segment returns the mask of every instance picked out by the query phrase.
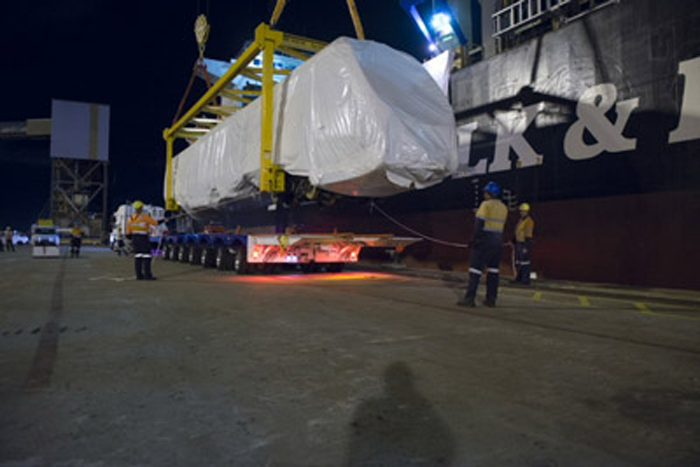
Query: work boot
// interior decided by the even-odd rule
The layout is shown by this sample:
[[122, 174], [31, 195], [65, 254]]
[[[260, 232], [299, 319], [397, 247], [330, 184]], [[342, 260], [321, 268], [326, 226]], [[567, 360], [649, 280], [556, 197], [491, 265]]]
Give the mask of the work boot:
[[135, 268], [135, 272], [137, 280], [143, 280], [144, 276], [142, 267], [143, 259], [139, 257], [136, 257], [134, 261]]
[[150, 258], [143, 258], [142, 261], [142, 269], [144, 277], [147, 280], [154, 280], [151, 269], [151, 265], [152, 259]]
[[144, 280], [153, 281], [157, 280], [158, 279], [152, 276], [148, 276], [150, 277], [145, 277]]
[[457, 302], [457, 306], [461, 306], [469, 308], [473, 308], [476, 306], [474, 298], [468, 298], [466, 297]]
[[495, 300], [486, 298], [483, 302], [483, 305], [490, 308], [494, 308], [496, 307], [496, 303]]

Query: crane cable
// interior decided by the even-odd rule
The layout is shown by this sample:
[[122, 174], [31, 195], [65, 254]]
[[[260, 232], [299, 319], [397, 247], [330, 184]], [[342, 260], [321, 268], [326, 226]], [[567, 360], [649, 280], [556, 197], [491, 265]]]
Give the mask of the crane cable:
[[[361, 40], [365, 40], [365, 34], [359, 13], [356, 5], [355, 0], [346, 0], [347, 5], [355, 31], [357, 38]], [[288, 0], [277, 0], [270, 20], [270, 26], [274, 28], [278, 22], [286, 6]]]
[[347, 0], [347, 4], [355, 30], [357, 38], [364, 41], [365, 37], [364, 30], [355, 1], [356, 0]]
[[442, 245], [456, 248], [460, 248], [469, 249], [470, 245], [461, 243], [451, 242], [435, 238], [422, 233], [402, 223], [390, 215], [382, 209], [373, 201], [370, 202], [371, 209], [375, 209], [382, 215], [390, 221], [398, 226], [411, 233], [431, 242]]
[[211, 87], [210, 77], [204, 59], [204, 53], [209, 36], [210, 30], [210, 26], [205, 15], [200, 13], [195, 22], [194, 31], [198, 49], [198, 56], [193, 67], [191, 75], [185, 91], [181, 99], [173, 120], [173, 126], [177, 122], [182, 112], [195, 80], [198, 71], [201, 70], [203, 73], [207, 88]]
[[277, 0], [275, 7], [270, 20], [270, 25], [271, 27], [275, 27], [275, 26], [279, 20], [286, 5], [286, 0]]

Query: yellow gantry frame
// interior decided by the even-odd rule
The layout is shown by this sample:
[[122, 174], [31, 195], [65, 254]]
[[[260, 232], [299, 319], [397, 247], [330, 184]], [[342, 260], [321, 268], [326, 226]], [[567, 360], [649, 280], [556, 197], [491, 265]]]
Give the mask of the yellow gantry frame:
[[[212, 85], [204, 95], [175, 123], [162, 132], [166, 143], [166, 178], [165, 185], [166, 210], [177, 210], [177, 204], [174, 198], [173, 185], [173, 161], [174, 141], [179, 138], [193, 140], [205, 135], [222, 120], [217, 118], [206, 117], [206, 114], [225, 117], [242, 108], [223, 106], [212, 104], [216, 97], [221, 95], [246, 105], [259, 96], [261, 97], [261, 149], [260, 192], [276, 193], [284, 191], [284, 173], [273, 161], [274, 109], [274, 74], [287, 74], [287, 70], [275, 70], [273, 64], [274, 54], [276, 50], [297, 58], [306, 59], [323, 48], [327, 43], [274, 30], [264, 23], [256, 28], [254, 41], [239, 57], [222, 77]], [[239, 74], [261, 81], [261, 91], [235, 90], [227, 87]], [[261, 51], [263, 55], [263, 68], [254, 68], [248, 66]]]

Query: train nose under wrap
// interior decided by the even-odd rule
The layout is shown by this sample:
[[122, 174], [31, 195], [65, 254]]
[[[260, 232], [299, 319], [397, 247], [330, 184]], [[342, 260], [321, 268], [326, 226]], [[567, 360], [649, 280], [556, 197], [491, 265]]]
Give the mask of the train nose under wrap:
[[[437, 184], [453, 173], [457, 165], [456, 131], [453, 111], [446, 97], [426, 70], [412, 57], [377, 42], [339, 38], [291, 73], [287, 79], [275, 86], [275, 131], [274, 160], [290, 175], [307, 177], [313, 185], [344, 195], [382, 197]], [[188, 210], [211, 208], [227, 202], [248, 197], [258, 191], [260, 163], [260, 103], [258, 99], [223, 122], [176, 157], [174, 163], [174, 194], [178, 204]]]

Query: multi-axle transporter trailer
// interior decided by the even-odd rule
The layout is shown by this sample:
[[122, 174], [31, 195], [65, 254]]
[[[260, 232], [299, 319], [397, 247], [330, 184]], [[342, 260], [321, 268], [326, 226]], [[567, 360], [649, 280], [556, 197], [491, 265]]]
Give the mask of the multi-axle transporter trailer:
[[[263, 23], [256, 28], [254, 40], [220, 78], [208, 88], [204, 95], [171, 126], [163, 131], [166, 147], [165, 201], [167, 211], [177, 211], [179, 207], [175, 197], [174, 169], [175, 144], [176, 140], [185, 140], [190, 144], [199, 144], [198, 139], [205, 137], [228, 117], [260, 97], [260, 174], [259, 191], [263, 193], [294, 195], [297, 191], [286, 181], [288, 177], [274, 159], [274, 90], [275, 76], [288, 75], [290, 70], [276, 68], [274, 62], [275, 52], [304, 61], [326, 46], [325, 42], [281, 32]], [[244, 274], [255, 270], [268, 271], [278, 264], [299, 265], [306, 271], [340, 271], [345, 264], [357, 262], [362, 248], [373, 247], [401, 250], [421, 239], [383, 235], [329, 234], [243, 234], [239, 232], [228, 233], [220, 229], [207, 227], [202, 234], [167, 234], [160, 240], [165, 259], [235, 271]], [[197, 19], [195, 30], [202, 60], [209, 29], [205, 16]], [[354, 0], [347, 0], [348, 5], [359, 39], [364, 37]], [[251, 88], [238, 88], [232, 83], [241, 76], [260, 84]], [[278, 0], [271, 22], [274, 27], [287, 2]], [[305, 190], [304, 197], [316, 192]]]
[[391, 249], [401, 252], [405, 247], [417, 242], [419, 238], [397, 237], [390, 235], [323, 234], [251, 234], [229, 233], [202, 233], [200, 234], [172, 234], [163, 237], [163, 259], [201, 265], [205, 267], [215, 267], [221, 270], [232, 270], [240, 274], [245, 274], [255, 271], [270, 271], [278, 264], [297, 265], [307, 272], [324, 270], [328, 272], [340, 272], [346, 264], [357, 262], [363, 247], [375, 247]]

